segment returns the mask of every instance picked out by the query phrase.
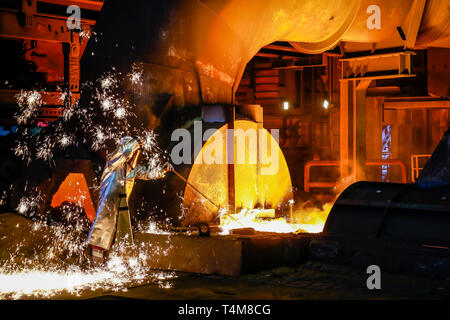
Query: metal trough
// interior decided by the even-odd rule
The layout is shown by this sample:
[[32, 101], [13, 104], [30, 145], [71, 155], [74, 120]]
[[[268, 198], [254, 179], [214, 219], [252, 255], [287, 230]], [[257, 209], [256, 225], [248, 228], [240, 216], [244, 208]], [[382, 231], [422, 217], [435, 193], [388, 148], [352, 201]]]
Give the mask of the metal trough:
[[206, 274], [217, 274], [231, 276], [238, 276], [245, 273], [262, 271], [281, 266], [294, 266], [305, 262], [307, 255], [307, 242], [300, 235], [265, 233], [251, 235], [214, 235], [207, 237], [179, 234], [159, 234], [137, 233], [134, 240], [146, 248], [147, 253], [146, 257], [148, 266], [155, 269], [188, 272]]

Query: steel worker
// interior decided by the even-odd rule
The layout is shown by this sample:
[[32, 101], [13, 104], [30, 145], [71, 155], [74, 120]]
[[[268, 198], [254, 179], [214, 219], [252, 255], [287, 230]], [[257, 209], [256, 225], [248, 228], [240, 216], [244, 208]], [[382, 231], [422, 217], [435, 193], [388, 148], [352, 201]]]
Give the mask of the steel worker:
[[121, 139], [120, 144], [114, 152], [108, 155], [108, 159], [101, 178], [101, 186], [96, 216], [89, 235], [88, 244], [92, 246], [92, 254], [94, 258], [102, 259], [104, 251], [110, 250], [114, 240], [124, 239], [129, 242], [133, 243], [133, 234], [131, 228], [131, 221], [128, 209], [128, 200], [134, 185], [135, 179], [148, 180], [164, 176], [164, 171], [150, 167], [146, 168], [137, 164], [141, 151], [141, 147], [138, 141], [128, 136]]

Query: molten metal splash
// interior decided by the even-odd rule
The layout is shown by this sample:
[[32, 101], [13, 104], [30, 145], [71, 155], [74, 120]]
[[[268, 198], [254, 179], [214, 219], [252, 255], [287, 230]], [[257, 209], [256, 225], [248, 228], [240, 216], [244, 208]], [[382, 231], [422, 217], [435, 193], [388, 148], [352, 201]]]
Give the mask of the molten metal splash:
[[276, 218], [261, 218], [261, 213], [266, 210], [256, 209], [248, 210], [243, 208], [239, 213], [233, 214], [227, 214], [223, 212], [220, 218], [220, 226], [222, 230], [222, 234], [229, 234], [231, 229], [248, 228], [252, 228], [257, 231], [265, 232], [286, 233], [299, 232], [314, 233], [318, 233], [322, 231], [327, 217], [331, 208], [331, 204], [325, 204], [322, 210], [317, 208], [311, 209], [305, 209], [294, 211], [289, 223], [284, 217]]

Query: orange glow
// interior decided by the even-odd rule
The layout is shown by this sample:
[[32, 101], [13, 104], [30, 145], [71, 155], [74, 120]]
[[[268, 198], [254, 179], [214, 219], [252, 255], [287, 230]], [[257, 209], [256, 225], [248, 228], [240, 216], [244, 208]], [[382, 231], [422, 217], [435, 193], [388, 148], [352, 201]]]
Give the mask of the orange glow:
[[[238, 151], [243, 149], [236, 136], [239, 129], [246, 131], [250, 129], [257, 130], [257, 123], [238, 119], [235, 123], [235, 131], [234, 148], [235, 200], [236, 208], [253, 209], [258, 203], [268, 208], [275, 208], [280, 204], [292, 199], [290, 174], [282, 152], [274, 138], [264, 129], [270, 139], [267, 139], [269, 158], [271, 155], [270, 146], [274, 145], [278, 158], [278, 171], [272, 174], [258, 175], [257, 165], [249, 159], [257, 159], [257, 148], [251, 148], [247, 140], [245, 150], [245, 160], [238, 164]], [[190, 173], [188, 181], [196, 187], [221, 208], [226, 208], [228, 201], [228, 165], [224, 161], [220, 164], [211, 164], [201, 163], [202, 155], [216, 140], [226, 136], [227, 125], [224, 125], [213, 134], [203, 147], [201, 152], [197, 156]], [[184, 223], [191, 224], [198, 222], [211, 222], [218, 214], [217, 209], [194, 190], [187, 185], [184, 195], [183, 206], [188, 209]], [[272, 164], [269, 160], [269, 163], [261, 164], [261, 168], [268, 170]], [[226, 157], [226, 143], [223, 143], [223, 156]]]
[[[264, 129], [270, 139], [267, 139], [267, 144], [268, 156], [278, 156], [278, 171], [272, 174], [258, 174], [257, 165], [250, 162], [250, 159], [257, 159], [257, 149], [250, 147], [250, 144], [247, 140], [245, 150], [245, 163], [238, 165], [238, 153], [241, 148], [235, 136], [234, 147], [235, 152], [234, 157], [235, 164], [234, 166], [235, 172], [235, 202], [237, 208], [252, 209], [259, 203], [265, 207], [275, 208], [280, 204], [289, 201], [292, 197], [292, 188], [289, 170], [286, 161], [282, 152], [274, 138]], [[241, 129], [245, 131], [257, 129], [257, 124], [249, 121], [235, 121], [235, 131]], [[276, 146], [275, 150], [278, 155], [271, 155], [270, 153], [272, 143]], [[266, 164], [260, 163], [262, 169], [269, 168], [272, 162]]]
[[[183, 205], [187, 210], [183, 224], [187, 225], [202, 222], [212, 223], [216, 217], [220, 215], [220, 225], [223, 234], [228, 234], [230, 230], [241, 228], [252, 228], [258, 231], [265, 232], [288, 233], [297, 232], [318, 233], [322, 231], [329, 212], [331, 208], [331, 204], [324, 205], [323, 209], [313, 208], [301, 208], [294, 210], [293, 205], [290, 174], [284, 156], [274, 138], [269, 133], [267, 160], [274, 156], [278, 156], [278, 171], [268, 174], [258, 174], [262, 168], [270, 168], [271, 161], [265, 164], [265, 159], [259, 165], [253, 162], [257, 157], [257, 149], [262, 147], [251, 146], [249, 140], [239, 142], [236, 135], [244, 135], [240, 130], [257, 129], [257, 123], [243, 120], [235, 121], [234, 154], [235, 200], [236, 211], [227, 209], [228, 199], [228, 166], [224, 160], [221, 164], [214, 163], [210, 164], [202, 163], [202, 154], [208, 152], [213, 144], [222, 137], [226, 136], [227, 125], [220, 128], [208, 139], [194, 162], [188, 180], [193, 185], [220, 207], [220, 210], [187, 185], [185, 190]], [[290, 202], [292, 208], [288, 218], [276, 217], [278, 205]], [[238, 161], [238, 153], [245, 149], [245, 161], [242, 161], [244, 156], [241, 152], [241, 161]], [[222, 156], [226, 158], [226, 145], [224, 142]], [[277, 147], [270, 152], [272, 145]], [[272, 155], [273, 150], [278, 154]], [[257, 209], [261, 206], [266, 209]]]
[[332, 207], [332, 203], [326, 203], [322, 209], [316, 208], [306, 208], [295, 210], [293, 214], [293, 222], [301, 228], [299, 228], [301, 232], [315, 233], [322, 232], [324, 226], [327, 218], [330, 212]]
[[332, 206], [331, 204], [325, 204], [323, 209], [313, 208], [296, 210], [293, 214], [292, 221], [288, 222], [284, 217], [269, 219], [261, 219], [261, 209], [246, 210], [244, 209], [235, 214], [225, 214], [220, 217], [220, 226], [224, 234], [228, 234], [230, 230], [241, 228], [252, 228], [257, 231], [266, 232], [287, 233], [291, 233], [295, 232], [300, 233], [317, 233], [322, 232], [325, 222]]
[[88, 187], [83, 173], [70, 173], [66, 178], [52, 198], [51, 206], [54, 208], [61, 205], [61, 203], [65, 201], [69, 201], [75, 203], [84, 208], [84, 210], [89, 220], [93, 221], [95, 218], [95, 211]]

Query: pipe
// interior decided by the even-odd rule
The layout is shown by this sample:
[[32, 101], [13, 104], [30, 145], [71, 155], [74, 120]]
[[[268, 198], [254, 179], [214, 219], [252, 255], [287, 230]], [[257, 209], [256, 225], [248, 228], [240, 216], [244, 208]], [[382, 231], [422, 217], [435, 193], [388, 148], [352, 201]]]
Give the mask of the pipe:
[[220, 206], [218, 205], [202, 192], [192, 184], [180, 174], [175, 170], [174, 171], [173, 166], [169, 171], [173, 172], [174, 174], [188, 185], [194, 190], [198, 193], [205, 199], [207, 200], [212, 204], [218, 209], [220, 209]]
[[[313, 160], [306, 163], [304, 169], [304, 188], [305, 192], [309, 192], [311, 187], [332, 188], [337, 186], [337, 182], [327, 181], [329, 182], [310, 182], [310, 168], [314, 166], [339, 166], [341, 161], [333, 160]], [[407, 168], [403, 161], [396, 159], [373, 159], [371, 160], [366, 160], [366, 166], [375, 166], [392, 165], [396, 165], [400, 166], [401, 170], [402, 179], [402, 183], [407, 183]]]
[[[186, 179], [180, 174], [171, 166], [168, 171], [170, 171], [172, 172], [183, 181], [188, 185], [194, 190], [198, 193], [205, 199], [215, 206], [220, 210], [222, 208], [218, 205], [208, 197], [202, 192], [193, 185]], [[237, 222], [244, 227], [245, 227], [241, 222], [232, 216], [232, 214], [226, 212], [224, 213], [220, 213], [221, 215], [230, 217], [233, 220]]]
[[377, 166], [392, 165], [396, 165], [400, 166], [401, 170], [402, 179], [402, 183], [406, 183], [407, 181], [407, 168], [403, 161], [396, 159], [384, 159], [380, 160], [366, 160], [366, 166], [372, 165]]
[[311, 187], [321, 187], [328, 188], [326, 187], [332, 188], [336, 186], [338, 184], [335, 182], [311, 182], [310, 179], [310, 168], [313, 166], [339, 166], [340, 162], [339, 161], [331, 160], [313, 160], [306, 163], [304, 169], [304, 188], [305, 192], [309, 192]]

